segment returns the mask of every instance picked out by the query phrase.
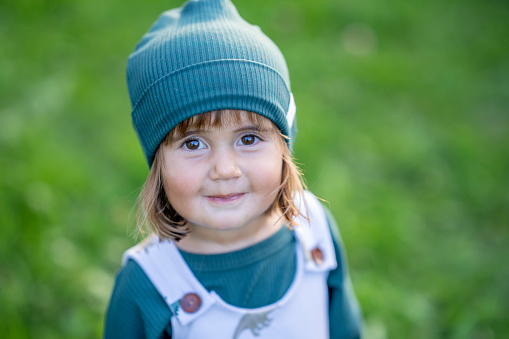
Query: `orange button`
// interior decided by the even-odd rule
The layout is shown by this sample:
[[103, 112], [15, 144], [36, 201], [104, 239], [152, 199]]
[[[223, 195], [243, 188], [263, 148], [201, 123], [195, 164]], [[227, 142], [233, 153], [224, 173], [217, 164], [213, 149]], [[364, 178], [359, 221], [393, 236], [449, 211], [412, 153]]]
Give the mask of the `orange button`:
[[201, 299], [197, 294], [193, 293], [187, 293], [180, 301], [180, 305], [185, 312], [190, 313], [195, 313], [201, 306]]
[[311, 254], [313, 259], [316, 264], [316, 265], [320, 266], [323, 262], [324, 260], [324, 256], [322, 250], [319, 248], [317, 247], [311, 251]]

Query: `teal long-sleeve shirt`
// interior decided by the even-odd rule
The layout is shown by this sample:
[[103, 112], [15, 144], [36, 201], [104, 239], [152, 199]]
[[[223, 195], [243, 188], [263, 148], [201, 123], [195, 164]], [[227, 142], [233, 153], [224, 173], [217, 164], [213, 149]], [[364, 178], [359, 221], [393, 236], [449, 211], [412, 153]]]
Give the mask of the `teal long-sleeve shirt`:
[[[199, 255], [181, 251], [182, 256], [192, 271], [205, 288], [210, 291], [214, 290], [225, 301], [236, 306], [246, 308], [255, 308], [274, 303], [282, 297], [291, 284], [296, 269], [295, 238], [293, 232], [287, 228], [283, 228], [266, 240], [247, 248], [229, 253], [214, 255]], [[104, 338], [147, 339], [171, 338], [171, 328], [170, 319], [172, 314], [166, 303], [140, 267], [136, 262], [129, 260], [118, 274], [108, 309], [104, 334]], [[361, 338], [361, 317], [360, 310], [351, 286], [345, 258], [335, 223], [329, 213], [328, 219], [332, 231], [338, 267], [328, 274], [330, 338], [337, 339]]]

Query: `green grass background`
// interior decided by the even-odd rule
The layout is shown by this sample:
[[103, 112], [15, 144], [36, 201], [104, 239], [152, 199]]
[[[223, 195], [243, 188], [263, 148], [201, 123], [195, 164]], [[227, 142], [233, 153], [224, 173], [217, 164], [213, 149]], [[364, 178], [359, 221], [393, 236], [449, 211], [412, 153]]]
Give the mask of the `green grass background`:
[[[366, 338], [509, 338], [509, 177], [509, 2], [501, 0], [433, 0], [412, 2], [400, 0], [286, 1], [236, 1], [240, 13], [249, 21], [257, 24], [279, 45], [287, 59], [298, 110], [299, 131], [294, 154], [303, 167], [309, 188], [327, 201], [336, 216], [348, 254], [352, 279], [364, 313]], [[181, 5], [181, 1], [5, 0], [0, 3], [0, 332], [4, 338], [100, 338], [104, 314], [122, 252], [134, 243], [132, 213], [136, 197], [148, 171], [130, 121], [130, 108], [125, 82], [125, 59], [161, 11]]]

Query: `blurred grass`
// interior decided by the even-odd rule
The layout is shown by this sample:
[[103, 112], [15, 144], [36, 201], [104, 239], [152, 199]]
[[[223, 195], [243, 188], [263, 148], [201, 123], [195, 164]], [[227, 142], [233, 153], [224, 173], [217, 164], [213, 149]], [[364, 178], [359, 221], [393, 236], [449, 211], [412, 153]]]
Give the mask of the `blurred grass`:
[[[431, 1], [415, 3], [400, 1], [302, 1], [236, 1], [240, 13], [249, 21], [258, 24], [280, 47], [288, 60], [298, 111], [299, 132], [295, 148], [296, 159], [302, 163], [310, 189], [328, 202], [339, 223], [348, 254], [353, 282], [366, 316], [366, 338], [504, 338], [509, 336], [508, 247], [509, 227], [509, 46], [509, 3], [499, 0]], [[125, 82], [125, 63], [128, 55], [161, 11], [182, 4], [176, 1], [25, 1], [0, 2], [0, 218], [2, 233], [0, 240], [1, 285], [0, 332], [9, 338], [92, 338], [101, 336], [104, 312], [123, 250], [136, 242], [131, 236], [134, 226], [129, 216], [147, 169], [130, 122], [130, 109]]]

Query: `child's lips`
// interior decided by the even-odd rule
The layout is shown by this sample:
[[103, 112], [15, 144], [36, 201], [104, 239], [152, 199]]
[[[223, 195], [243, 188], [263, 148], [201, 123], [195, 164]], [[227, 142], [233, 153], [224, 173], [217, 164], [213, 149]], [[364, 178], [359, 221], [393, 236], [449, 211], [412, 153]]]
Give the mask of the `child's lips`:
[[234, 194], [218, 195], [212, 195], [206, 196], [207, 199], [212, 202], [220, 204], [229, 203], [237, 201], [241, 199], [245, 194], [246, 193], [232, 193]]

